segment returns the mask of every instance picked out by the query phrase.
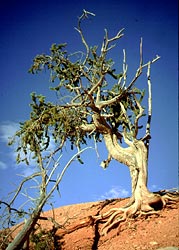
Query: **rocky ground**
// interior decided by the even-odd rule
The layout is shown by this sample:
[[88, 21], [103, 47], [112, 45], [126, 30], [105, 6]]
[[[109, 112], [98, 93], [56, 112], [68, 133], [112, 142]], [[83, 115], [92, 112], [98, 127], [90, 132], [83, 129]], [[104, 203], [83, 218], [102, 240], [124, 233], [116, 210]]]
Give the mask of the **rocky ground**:
[[[116, 228], [113, 229], [105, 236], [100, 235], [100, 231], [102, 224], [94, 224], [91, 218], [92, 215], [96, 215], [103, 213], [111, 208], [124, 206], [127, 202], [128, 199], [113, 199], [99, 202], [95, 202], [78, 204], [61, 207], [50, 211], [45, 212], [42, 214], [43, 220], [39, 220], [39, 234], [35, 234], [33, 238], [34, 244], [30, 249], [44, 249], [81, 250], [146, 250], [163, 249], [166, 247], [172, 246], [176, 248], [167, 248], [170, 249], [178, 249], [179, 245], [179, 201], [175, 204], [170, 204], [157, 215], [151, 215], [147, 217], [144, 217], [129, 219]], [[51, 220], [55, 220], [58, 227], [58, 229], [53, 227]]]

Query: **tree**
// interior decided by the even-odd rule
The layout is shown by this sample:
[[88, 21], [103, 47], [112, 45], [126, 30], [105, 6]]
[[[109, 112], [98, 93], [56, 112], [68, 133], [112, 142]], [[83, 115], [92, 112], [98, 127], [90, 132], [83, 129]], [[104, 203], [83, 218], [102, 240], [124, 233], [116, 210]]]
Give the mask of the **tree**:
[[[165, 206], [167, 201], [176, 198], [168, 194], [162, 195], [150, 192], [147, 187], [148, 161], [150, 140], [151, 138], [150, 129], [152, 114], [151, 65], [155, 63], [160, 57], [157, 55], [153, 60], [143, 63], [142, 38], [140, 42], [139, 66], [132, 80], [128, 84], [127, 77], [127, 73], [128, 67], [126, 61], [126, 52], [123, 50], [122, 72], [116, 72], [114, 66], [114, 62], [109, 56], [110, 52], [115, 48], [114, 42], [120, 40], [123, 36], [123, 29], [118, 32], [114, 37], [110, 38], [106, 29], [103, 41], [101, 47], [97, 46], [89, 46], [85, 38], [81, 25], [82, 21], [90, 16], [96, 16], [92, 13], [84, 10], [82, 14], [78, 19], [78, 25], [76, 29], [80, 35], [85, 51], [80, 51], [73, 53], [68, 53], [66, 49], [67, 44], [54, 44], [50, 47], [50, 55], [42, 54], [35, 57], [29, 72], [33, 74], [38, 73], [44, 70], [49, 71], [52, 84], [51, 90], [56, 92], [58, 98], [57, 103], [47, 102], [44, 96], [32, 93], [31, 113], [30, 119], [21, 124], [21, 128], [16, 135], [19, 139], [17, 161], [24, 160], [28, 165], [27, 149], [34, 153], [34, 158], [39, 162], [38, 156], [40, 152], [47, 150], [52, 139], [62, 148], [68, 140], [72, 150], [75, 146], [79, 152], [85, 143], [86, 145], [91, 138], [97, 143], [103, 140], [108, 151], [108, 158], [101, 163], [102, 168], [107, 168], [111, 160], [114, 159], [128, 167], [131, 175], [132, 191], [132, 196], [130, 202], [123, 208], [117, 208], [95, 218], [95, 220], [106, 221], [101, 231], [105, 234], [113, 227], [130, 216], [143, 213], [153, 213]], [[146, 78], [148, 93], [148, 107], [145, 109], [142, 104], [145, 99], [145, 86], [142, 90], [137, 87], [137, 82], [145, 70], [147, 74]], [[83, 163], [79, 155], [78, 160]], [[138, 123], [142, 121], [142, 126]]]
[[[11, 229], [7, 230], [1, 232], [1, 241], [0, 248], [9, 250], [28, 249], [30, 240], [30, 236], [35, 232], [35, 227], [40, 219], [45, 219], [41, 217], [41, 213], [45, 204], [48, 202], [55, 190], [59, 192], [59, 185], [66, 171], [73, 161], [82, 153], [87, 149], [91, 148], [89, 147], [85, 148], [74, 154], [69, 160], [62, 170], [59, 169], [59, 164], [60, 166], [62, 156], [62, 152], [59, 152], [61, 148], [57, 148], [51, 149], [50, 152], [43, 155], [41, 151], [36, 152], [37, 161], [37, 165], [36, 170], [33, 174], [23, 178], [23, 179], [16, 190], [13, 196], [9, 202], [4, 201], [0, 201], [1, 206], [5, 206], [4, 210], [1, 217], [1, 224], [3, 228], [8, 228], [16, 224], [15, 220], [26, 217], [25, 222], [20, 224], [23, 227], [13, 240], [12, 233], [20, 226], [18, 225], [12, 231]], [[20, 209], [14, 208], [14, 203], [21, 194], [25, 194], [27, 201], [20, 205]], [[35, 189], [35, 194], [29, 196], [28, 192], [24, 186], [27, 183], [29, 183], [29, 189]], [[54, 218], [48, 218], [54, 225], [54, 234], [60, 225], [56, 222]], [[29, 208], [29, 211], [27, 211], [23, 208], [25, 203], [30, 202], [34, 205]]]

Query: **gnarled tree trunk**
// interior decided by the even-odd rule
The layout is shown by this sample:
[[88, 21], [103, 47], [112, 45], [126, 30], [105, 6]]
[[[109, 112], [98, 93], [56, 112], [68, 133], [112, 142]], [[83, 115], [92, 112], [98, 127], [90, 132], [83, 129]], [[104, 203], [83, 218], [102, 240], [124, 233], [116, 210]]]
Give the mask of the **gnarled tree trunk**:
[[131, 178], [132, 192], [132, 196], [131, 203], [136, 203], [138, 208], [146, 210], [148, 202], [149, 200], [152, 205], [152, 200], [157, 195], [155, 195], [149, 191], [147, 187], [148, 175], [148, 150], [145, 144], [142, 140], [137, 140], [133, 143], [131, 142], [129, 147], [125, 148], [122, 148], [119, 144], [117, 138], [114, 134], [113, 134], [108, 133], [103, 135], [106, 146], [111, 157], [121, 163], [129, 167]]
[[[107, 134], [103, 134], [104, 140], [109, 153], [109, 159], [113, 158], [119, 162], [129, 167], [131, 177], [132, 191], [132, 196], [130, 202], [123, 208], [119, 208], [114, 211], [114, 209], [106, 213], [102, 218], [104, 219], [108, 218], [108, 221], [104, 224], [102, 232], [105, 234], [113, 227], [121, 221], [125, 220], [127, 216], [132, 216], [137, 213], [148, 213], [163, 208], [164, 202], [162, 198], [159, 194], [155, 194], [149, 191], [147, 187], [148, 175], [148, 149], [145, 144], [142, 140], [136, 140], [133, 142], [128, 142], [129, 146], [123, 149], [118, 142], [116, 135], [109, 133], [105, 133]], [[120, 214], [123, 213], [123, 215]]]
[[[129, 141], [126, 137], [124, 132], [123, 134], [118, 133], [114, 133], [112, 129], [105, 120], [99, 113], [98, 110], [93, 114], [93, 124], [86, 124], [81, 126], [81, 129], [86, 132], [90, 132], [97, 131], [102, 134], [108, 151], [108, 159], [102, 162], [101, 166], [106, 168], [112, 159], [114, 159], [120, 163], [126, 165], [129, 169], [131, 177], [132, 191], [132, 196], [129, 202], [125, 207], [121, 208], [114, 208], [102, 215], [94, 217], [95, 220], [105, 221], [101, 230], [104, 235], [112, 228], [128, 217], [133, 216], [137, 214], [149, 214], [156, 213], [156, 210], [159, 210], [163, 208], [168, 200], [175, 200], [179, 198], [171, 195], [166, 194], [162, 195], [155, 193], [150, 192], [147, 187], [148, 177], [148, 137], [146, 136], [139, 140], [135, 139]], [[126, 147], [121, 147], [121, 143], [118, 142], [123, 138], [128, 146]]]

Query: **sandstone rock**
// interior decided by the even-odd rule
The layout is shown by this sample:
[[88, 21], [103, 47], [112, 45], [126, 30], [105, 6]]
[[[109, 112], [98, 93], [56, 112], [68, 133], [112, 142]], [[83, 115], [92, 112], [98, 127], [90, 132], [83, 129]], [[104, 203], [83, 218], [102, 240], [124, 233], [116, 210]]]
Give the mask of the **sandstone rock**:
[[179, 247], [175, 247], [169, 246], [168, 247], [164, 247], [156, 249], [157, 250], [179, 250]]

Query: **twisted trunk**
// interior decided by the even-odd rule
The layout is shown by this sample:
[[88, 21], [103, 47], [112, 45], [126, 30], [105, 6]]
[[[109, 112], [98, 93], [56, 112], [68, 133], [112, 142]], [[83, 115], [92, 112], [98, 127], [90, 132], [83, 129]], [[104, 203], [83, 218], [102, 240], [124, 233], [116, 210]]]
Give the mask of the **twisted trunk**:
[[[156, 208], [156, 204], [159, 204], [160, 210], [163, 204], [159, 195], [150, 192], [147, 187], [148, 175], [148, 148], [147, 144], [145, 144], [143, 140], [139, 140], [135, 139], [133, 142], [124, 137], [125, 142], [129, 145], [125, 148], [120, 146], [119, 142], [121, 134], [114, 134], [111, 128], [102, 116], [97, 112], [93, 114], [93, 128], [100, 132], [103, 136], [105, 144], [109, 154], [108, 158], [105, 162], [104, 167], [106, 167], [109, 163], [112, 158], [125, 165], [128, 166], [131, 176], [132, 196], [129, 203], [126, 207], [131, 207], [131, 214], [135, 214], [137, 210], [144, 211], [148, 211], [152, 210]], [[86, 130], [92, 127], [86, 126], [85, 127]]]
[[133, 142], [135, 143], [130, 143], [130, 146], [126, 148], [122, 148], [119, 144], [117, 138], [114, 134], [106, 133], [107, 134], [103, 134], [105, 143], [109, 153], [112, 158], [125, 165], [128, 166], [130, 173], [131, 178], [132, 194], [131, 200], [129, 204], [127, 206], [131, 205], [136, 202], [136, 208], [144, 211], [154, 209], [149, 205], [153, 204], [156, 199], [156, 195], [155, 195], [149, 191], [147, 187], [148, 175], [148, 150], [144, 142], [140, 140]]
[[118, 141], [119, 137], [113, 133], [111, 128], [106, 122], [104, 118], [99, 115], [99, 113], [94, 113], [93, 118], [94, 124], [98, 131], [103, 135], [106, 146], [109, 153], [108, 162], [112, 158], [125, 165], [129, 167], [131, 177], [132, 191], [132, 195], [131, 204], [137, 199], [138, 203], [143, 203], [144, 197], [148, 197], [152, 194], [147, 190], [148, 168], [148, 149], [145, 144], [142, 140], [136, 140], [133, 142], [129, 141], [125, 138], [124, 138], [129, 146], [126, 148], [121, 147]]

